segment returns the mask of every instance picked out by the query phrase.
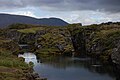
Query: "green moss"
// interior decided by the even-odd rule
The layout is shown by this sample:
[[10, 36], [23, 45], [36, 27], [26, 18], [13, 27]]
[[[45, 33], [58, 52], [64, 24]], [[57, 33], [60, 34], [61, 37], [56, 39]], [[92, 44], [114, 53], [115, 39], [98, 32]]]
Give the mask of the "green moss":
[[21, 68], [28, 67], [28, 66], [25, 62], [20, 59], [16, 58], [18, 57], [13, 56], [11, 52], [7, 51], [8, 52], [4, 51], [0, 51], [0, 66], [11, 67]]
[[104, 44], [106, 48], [110, 49], [115, 47], [114, 42], [115, 41], [119, 39], [120, 35], [120, 30], [115, 30], [111, 29], [113, 30], [103, 30], [99, 32], [98, 32], [97, 36], [98, 34], [99, 40], [100, 38], [103, 44]]
[[28, 28], [39, 27], [38, 25], [27, 24], [15, 23], [17, 24], [12, 24], [8, 26], [8, 29], [18, 29], [16, 30], [20, 29], [24, 29]]
[[35, 27], [37, 28], [32, 28], [22, 29], [18, 30], [18, 32], [25, 33], [31, 33], [35, 34], [37, 31], [42, 30], [44, 29], [41, 27]]
[[[12, 45], [12, 44], [10, 45], [9, 43], [9, 46], [7, 43], [7, 46], [5, 46], [7, 42], [8, 43], [10, 42], [8, 41], [3, 41], [1, 42], [0, 53], [0, 79], [3, 80], [21, 80], [24, 76], [25, 78], [25, 76], [22, 69], [29, 69], [29, 65], [25, 63], [23, 59], [16, 57], [18, 56], [13, 55], [13, 52], [17, 50], [18, 49], [14, 48], [16, 50], [12, 51], [14, 50], [10, 51], [12, 50], [10, 49], [16, 46], [14, 44]], [[11, 46], [11, 45], [13, 46], [11, 48]]]
[[[93, 51], [90, 53], [93, 55], [98, 55], [95, 53], [99, 52], [99, 56], [102, 61], [108, 61], [111, 55], [113, 50], [116, 46], [115, 46], [117, 41], [120, 39], [120, 29], [116, 29], [116, 27], [112, 27], [112, 28], [108, 26], [105, 26], [105, 28], [102, 26], [101, 30], [99, 27], [100, 30], [95, 29], [97, 30], [93, 31], [90, 31], [92, 32], [88, 35], [86, 36], [90, 37], [90, 41], [86, 42], [86, 47], [87, 49], [91, 49], [91, 47], [95, 46]], [[88, 54], [90, 54], [89, 52]]]
[[23, 76], [22, 73], [12, 72], [14, 73], [9, 72], [5, 72], [1, 73], [0, 71], [0, 79], [3, 80], [21, 80]]
[[57, 52], [58, 51], [60, 51], [58, 49], [54, 48], [45, 48], [35, 51], [40, 54], [49, 54], [53, 53], [53, 54]]

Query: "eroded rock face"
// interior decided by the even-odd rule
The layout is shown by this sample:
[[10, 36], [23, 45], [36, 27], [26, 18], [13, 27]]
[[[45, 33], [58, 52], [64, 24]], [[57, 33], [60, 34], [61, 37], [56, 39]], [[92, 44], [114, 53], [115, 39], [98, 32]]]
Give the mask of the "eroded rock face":
[[55, 53], [58, 54], [62, 54], [71, 53], [73, 49], [73, 48], [70, 32], [65, 28], [47, 28], [45, 33], [42, 33], [43, 31], [41, 33], [40, 31], [38, 32], [42, 34], [40, 34], [37, 38], [38, 50], [43, 50], [44, 48], [47, 52], [48, 54], [48, 52], [53, 53], [57, 52]]
[[73, 43], [72, 45], [71, 35], [69, 31], [68, 32], [67, 28], [57, 27], [45, 27], [39, 26], [41, 27], [30, 27], [22, 29], [7, 29], [9, 30], [5, 33], [5, 37], [19, 44], [27, 44], [31, 45], [34, 50], [34, 51], [41, 52], [53, 53], [58, 54], [60, 53], [61, 54], [71, 53], [73, 49]]
[[80, 53], [75, 55], [77, 56], [86, 54], [86, 49], [85, 44], [86, 44], [84, 31], [81, 31], [76, 34], [72, 35], [72, 41], [75, 51], [79, 52]]
[[114, 48], [112, 53], [111, 58], [113, 62], [113, 63], [118, 64], [120, 65], [120, 39], [116, 44], [116, 48]]
[[18, 51], [20, 48], [18, 44], [11, 40], [6, 39], [2, 39], [0, 42], [0, 48], [4, 50], [8, 50], [12, 52]]
[[[70, 31], [72, 35], [72, 37], [73, 45], [76, 51], [79, 51], [79, 54], [80, 56], [82, 51], [82, 54], [86, 54], [97, 58], [99, 58], [104, 61], [105, 61], [105, 62], [110, 60], [111, 56], [112, 56], [113, 61], [118, 64], [119, 64], [120, 60], [120, 51], [119, 46], [120, 48], [120, 42], [117, 40], [120, 40], [120, 25], [118, 24], [103, 24], [99, 25], [93, 25], [89, 26], [82, 28], [84, 27], [76, 27], [78, 28], [72, 27], [72, 30]], [[86, 53], [85, 52], [86, 50]]]
[[[92, 55], [97, 56], [105, 60], [107, 60], [110, 58], [114, 59], [113, 60], [113, 62], [119, 63], [119, 52], [120, 54], [119, 46], [120, 42], [117, 40], [120, 40], [120, 25], [118, 24], [108, 24], [94, 25], [82, 27], [83, 26], [79, 25], [73, 24], [75, 25], [71, 25], [71, 27], [67, 26], [69, 27], [60, 28], [62, 27], [49, 27], [35, 26], [29, 27], [22, 29], [9, 29], [5, 35], [6, 35], [6, 37], [12, 40], [17, 42], [29, 44], [33, 46], [37, 52], [54, 53], [62, 54], [66, 53], [70, 53], [75, 50], [75, 51], [79, 52], [74, 55]], [[112, 56], [112, 57], [109, 56], [113, 55]]]

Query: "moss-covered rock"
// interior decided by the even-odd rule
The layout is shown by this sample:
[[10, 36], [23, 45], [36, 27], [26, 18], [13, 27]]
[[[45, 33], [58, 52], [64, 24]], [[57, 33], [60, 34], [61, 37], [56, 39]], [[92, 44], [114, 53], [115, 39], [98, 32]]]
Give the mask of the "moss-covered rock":
[[44, 53], [43, 51], [48, 52], [52, 54], [53, 53], [58, 55], [59, 54], [69, 54], [70, 52], [70, 55], [73, 50], [73, 46], [71, 38], [71, 35], [69, 31], [66, 27], [55, 27], [39, 26], [23, 24], [12, 24], [14, 25], [10, 25], [8, 29], [7, 28], [7, 32], [3, 35], [5, 35], [5, 37], [17, 43], [22, 44], [27, 44], [32, 46], [33, 50], [33, 51], [40, 52], [40, 51]]
[[8, 50], [12, 52], [19, 51], [20, 48], [18, 44], [13, 41], [9, 39], [4, 39], [6, 38], [2, 39], [4, 38], [0, 38], [0, 50]]
[[42, 52], [44, 52], [40, 50], [46, 49], [47, 52], [55, 54], [65, 54], [67, 52], [71, 52], [73, 48], [73, 47], [69, 31], [65, 28], [57, 28], [59, 27], [55, 28], [48, 28], [50, 27], [46, 28], [46, 33], [45, 33], [38, 37], [40, 38], [37, 39], [38, 49], [39, 50]]
[[[82, 54], [86, 54], [94, 57], [99, 58], [103, 61], [105, 61], [105, 62], [110, 60], [111, 58], [112, 53], [114, 56], [115, 52], [115, 48], [116, 49], [118, 50], [117, 53], [120, 53], [119, 50], [118, 49], [120, 48], [116, 47], [116, 44], [120, 44], [118, 42], [120, 39], [120, 25], [116, 23], [110, 23], [106, 24], [108, 23], [104, 24], [96, 25], [84, 26], [82, 27], [73, 25], [67, 29], [71, 30], [70, 31], [72, 36], [72, 40], [74, 45], [75, 50], [80, 52], [79, 53], [81, 56], [81, 51], [82, 53]], [[87, 52], [85, 53], [86, 52], [82, 52], [83, 51], [82, 50]]]
[[55, 27], [41, 26], [22, 24], [16, 24], [12, 26], [12, 24], [7, 30], [6, 28], [7, 33], [3, 30], [2, 29], [0, 35], [3, 36], [9, 40], [13, 41], [16, 43], [21, 43], [28, 44], [32, 46], [32, 51], [34, 51], [38, 53], [40, 55], [48, 56], [48, 54], [50, 55], [54, 54], [59, 55], [66, 55], [71, 54], [73, 50], [77, 51], [76, 56], [81, 55], [87, 55], [94, 56], [94, 57], [102, 59], [104, 61], [110, 60], [109, 59], [110, 57], [116, 47], [117, 42], [120, 38], [120, 24], [118, 23], [106, 23], [98, 25], [94, 24], [89, 26], [83, 26], [79, 24], [72, 24], [65, 27]]

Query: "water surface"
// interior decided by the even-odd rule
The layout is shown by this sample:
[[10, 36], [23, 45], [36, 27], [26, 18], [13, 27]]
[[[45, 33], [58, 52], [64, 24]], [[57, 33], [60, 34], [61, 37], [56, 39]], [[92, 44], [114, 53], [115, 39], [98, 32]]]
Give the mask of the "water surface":
[[35, 66], [34, 67], [35, 72], [37, 72], [41, 77], [48, 78], [48, 80], [116, 80], [116, 78], [113, 71], [113, 67], [112, 67], [108, 65], [103, 65], [99, 62], [97, 62], [97, 61], [90, 58], [84, 58], [68, 57], [50, 57], [52, 58], [42, 60], [42, 64], [41, 62], [40, 64], [41, 60], [37, 60], [36, 56], [32, 53], [25, 53], [21, 56], [25, 58], [25, 62], [29, 63], [30, 62], [32, 61], [33, 62]]

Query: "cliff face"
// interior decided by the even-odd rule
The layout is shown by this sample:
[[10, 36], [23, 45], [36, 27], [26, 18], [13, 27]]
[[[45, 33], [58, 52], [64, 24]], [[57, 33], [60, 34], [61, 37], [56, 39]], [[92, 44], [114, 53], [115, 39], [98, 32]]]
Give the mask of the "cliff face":
[[58, 54], [69, 55], [73, 54], [71, 52], [73, 51], [73, 47], [70, 33], [66, 27], [51, 27], [41, 26], [37, 27], [39, 26], [33, 26], [32, 24], [32, 28], [29, 24], [28, 26], [30, 27], [25, 26], [26, 28], [19, 26], [15, 27], [14, 25], [14, 27], [10, 27], [6, 33], [4, 33], [4, 35], [5, 37], [10, 39], [20, 44], [28, 44], [32, 46], [32, 49], [38, 53], [53, 54]]
[[[79, 52], [80, 55], [85, 53], [86, 51], [86, 55], [90, 55], [90, 56], [98, 58], [105, 62], [111, 60], [112, 58], [112, 61], [118, 64], [120, 64], [120, 54], [119, 56], [120, 52], [120, 45], [119, 47], [120, 43], [119, 41], [120, 39], [120, 25], [118, 24], [114, 24], [110, 23], [112, 24], [108, 24], [94, 25], [81, 27], [77, 27], [73, 25], [71, 25], [72, 31], [71, 30], [72, 39], [74, 46], [75, 50]], [[81, 52], [82, 50], [82, 54]]]
[[116, 46], [114, 49], [113, 49], [111, 57], [114, 63], [116, 63], [120, 65], [120, 41], [119, 39], [116, 43], [115, 47]]
[[86, 42], [85, 37], [85, 33], [84, 29], [79, 26], [81, 25], [76, 25], [78, 24], [74, 25], [76, 24], [73, 25], [69, 25], [68, 30], [70, 31], [72, 43], [75, 51], [75, 53], [76, 51], [75, 56], [81, 56], [79, 55], [83, 56], [86, 55], [86, 47], [85, 46]]
[[21, 25], [16, 27], [12, 25], [4, 34], [5, 37], [14, 41], [21, 44], [28, 44], [33, 46], [32, 49], [39, 54], [40, 53], [42, 53], [46, 55], [52, 54], [72, 55], [72, 51], [76, 51], [75, 56], [85, 56], [87, 55], [101, 59], [103, 61], [111, 61], [111, 60], [115, 63], [120, 64], [120, 24], [116, 23], [111, 23], [107, 24], [93, 25], [87, 26], [83, 26], [75, 24], [67, 26], [68, 27], [48, 27], [42, 26], [24, 25], [26, 26]]
[[7, 34], [6, 30], [4, 30], [0, 29], [0, 51], [5, 51], [3, 50], [8, 51], [14, 52], [19, 50], [19, 48], [18, 44], [11, 39], [7, 38], [6, 35]]
[[0, 39], [0, 51], [4, 51], [5, 50], [13, 52], [18, 51], [20, 49], [18, 45], [19, 44], [17, 44], [14, 42], [8, 39], [2, 39], [0, 36], [1, 41]]

